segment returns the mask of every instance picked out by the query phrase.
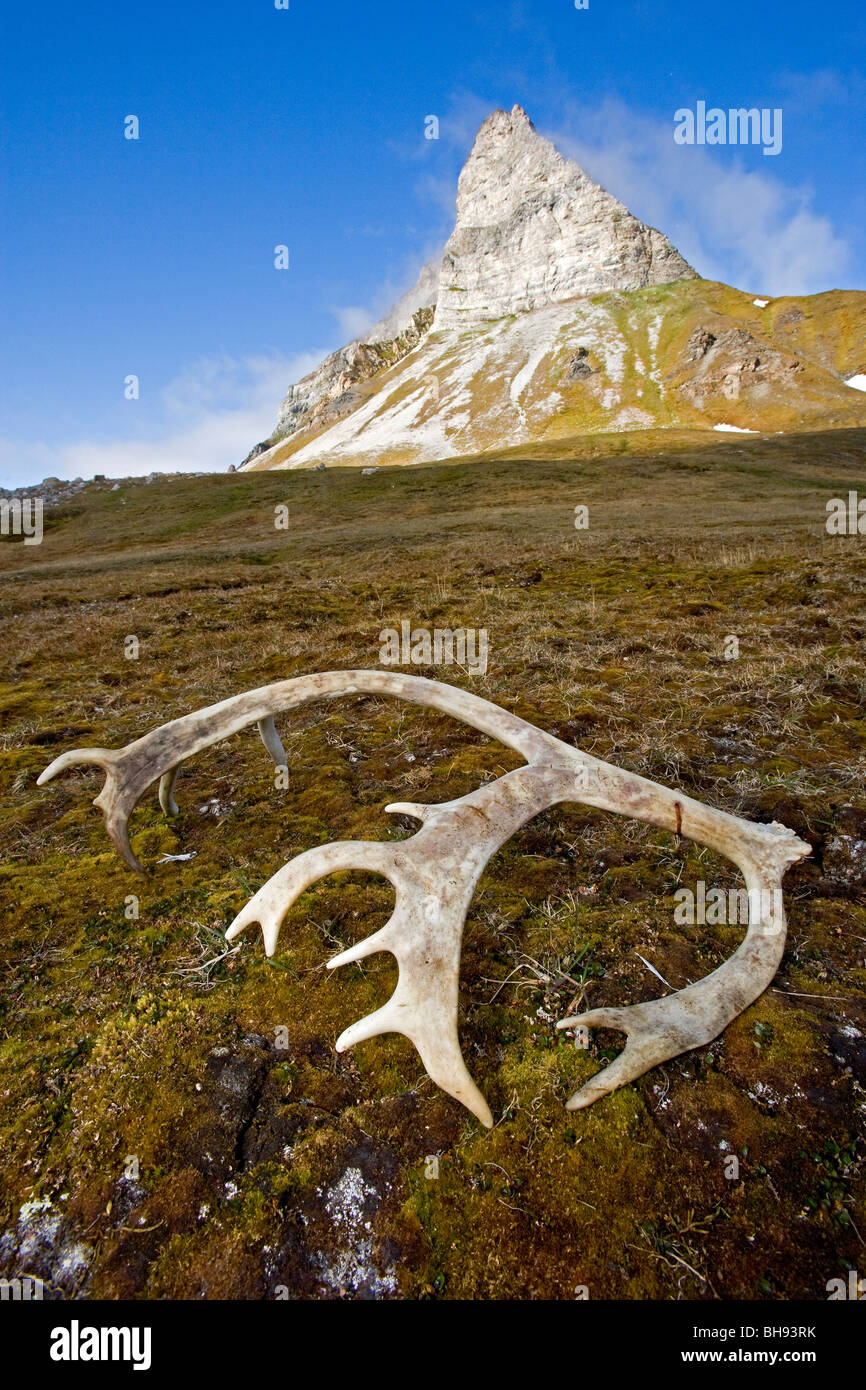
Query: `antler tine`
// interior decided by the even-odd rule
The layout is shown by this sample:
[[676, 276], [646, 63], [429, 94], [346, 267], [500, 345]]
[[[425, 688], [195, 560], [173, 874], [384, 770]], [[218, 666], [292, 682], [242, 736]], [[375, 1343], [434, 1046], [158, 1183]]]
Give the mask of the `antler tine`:
[[298, 897], [311, 885], [332, 873], [353, 869], [361, 869], [382, 874], [393, 882], [395, 845], [370, 841], [344, 841], [315, 847], [302, 853], [273, 875], [236, 916], [226, 932], [227, 941], [233, 941], [250, 925], [257, 923], [261, 926], [267, 957], [274, 955], [283, 920]]
[[[286, 767], [286, 754], [275, 728], [273, 716], [258, 721], [258, 728], [262, 742], [270, 755], [276, 768]], [[172, 793], [180, 768], [180, 763], [161, 776], [159, 787], [159, 803], [165, 815], [173, 817], [179, 814], [179, 808]]]
[[128, 804], [118, 770], [122, 755], [115, 751], [101, 748], [90, 748], [70, 751], [58, 756], [37, 778], [37, 785], [44, 785], [56, 776], [74, 766], [93, 765], [102, 769], [106, 775], [103, 789], [91, 803], [103, 812], [107, 832], [119, 853], [130, 868], [140, 874], [144, 872], [129, 843], [127, 824], [129, 813], [135, 803]]
[[180, 765], [178, 764], [163, 775], [160, 780], [158, 794], [160, 806], [165, 815], [172, 817], [179, 815], [179, 807], [174, 797], [173, 792], [176, 780], [180, 770]]
[[785, 868], [812, 852], [810, 847], [782, 825], [753, 825], [750, 846], [728, 844], [728, 856], [740, 864], [748, 887], [749, 923], [745, 938], [733, 956], [705, 978], [666, 997], [631, 1006], [596, 1008], [557, 1023], [559, 1029], [608, 1028], [624, 1032], [629, 1040], [617, 1058], [588, 1081], [567, 1103], [568, 1110], [580, 1109], [649, 1071], [652, 1067], [692, 1049], [710, 1043], [737, 1016], [764, 992], [777, 970], [784, 951], [786, 926], [781, 884]]
[[388, 1003], [343, 1031], [336, 1044], [338, 1052], [383, 1033], [400, 1032], [414, 1044], [431, 1079], [471, 1111], [488, 1128], [494, 1123], [489, 1106], [468, 1071], [460, 1047], [458, 1032], [459, 967], [465, 916], [481, 872], [494, 851], [539, 810], [577, 795], [584, 782], [581, 770], [529, 764], [457, 800], [429, 806], [396, 802], [387, 808], [390, 812], [414, 815], [423, 827], [407, 840], [396, 844], [349, 842], [311, 850], [277, 872], [228, 929], [231, 940], [252, 921], [261, 921], [269, 954], [290, 901], [315, 878], [339, 868], [365, 867], [381, 871], [396, 888], [396, 907], [389, 921], [379, 930], [326, 962], [330, 970], [384, 950], [394, 955], [399, 967], [398, 983]]
[[[414, 1045], [431, 1080], [475, 1115], [486, 1128], [492, 1128], [494, 1121], [489, 1105], [468, 1071], [460, 1047], [456, 1023], [457, 1010], [456, 981], [453, 1001], [448, 990], [443, 990], [432, 1009], [429, 989], [415, 987], [400, 952], [381, 939], [375, 949], [392, 949], [401, 967], [398, 984], [390, 1000], [381, 1008], [345, 1030], [336, 1041], [336, 1050], [341, 1053], [361, 1042], [383, 1033], [396, 1032], [407, 1037]], [[328, 968], [334, 968], [350, 957], [347, 953], [328, 962]]]
[[516, 716], [471, 693], [441, 683], [389, 671], [345, 671], [298, 677], [235, 696], [167, 723], [120, 750], [92, 749], [72, 750], [55, 759], [38, 780], [40, 786], [66, 767], [92, 761], [113, 771], [113, 782], [105, 787], [98, 802], [105, 815], [107, 830], [125, 861], [140, 874], [144, 872], [130, 849], [126, 824], [129, 815], [149, 786], [160, 781], [160, 804], [167, 815], [178, 813], [173, 791], [180, 764], [197, 753], [257, 722], [263, 743], [278, 766], [286, 766], [286, 754], [274, 727], [274, 715], [317, 699], [356, 694], [391, 695], [448, 713], [515, 749], [530, 760], [538, 760], [567, 746]]
[[62, 753], [47, 766], [38, 777], [36, 784], [41, 787], [59, 774], [74, 766], [83, 765], [92, 765], [97, 766], [107, 773], [113, 767], [118, 755], [112, 750], [101, 748], [83, 748]]
[[257, 725], [261, 740], [272, 759], [275, 767], [283, 767], [287, 765], [286, 753], [276, 730], [273, 715], [260, 720]]

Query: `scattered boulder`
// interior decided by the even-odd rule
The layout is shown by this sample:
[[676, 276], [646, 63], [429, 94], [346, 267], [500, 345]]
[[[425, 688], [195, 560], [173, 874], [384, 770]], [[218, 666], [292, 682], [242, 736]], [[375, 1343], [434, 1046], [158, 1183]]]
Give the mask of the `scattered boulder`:
[[588, 348], [581, 346], [570, 359], [566, 367], [565, 380], [572, 381], [585, 379], [593, 374], [593, 369], [588, 362]]
[[852, 892], [866, 887], [866, 840], [850, 834], [836, 834], [824, 846], [822, 861], [825, 878], [833, 885], [847, 892]]
[[163, 473], [153, 472], [145, 477], [134, 478], [110, 479], [103, 475], [97, 475], [91, 480], [85, 480], [79, 477], [72, 480], [61, 480], [54, 477], [46, 477], [41, 483], [28, 485], [15, 489], [0, 488], [0, 499], [20, 498], [40, 499], [45, 509], [67, 505], [83, 494], [89, 495], [95, 492], [117, 491], [124, 487], [152, 484], [157, 481], [175, 481], [185, 478], [202, 477], [205, 473]]

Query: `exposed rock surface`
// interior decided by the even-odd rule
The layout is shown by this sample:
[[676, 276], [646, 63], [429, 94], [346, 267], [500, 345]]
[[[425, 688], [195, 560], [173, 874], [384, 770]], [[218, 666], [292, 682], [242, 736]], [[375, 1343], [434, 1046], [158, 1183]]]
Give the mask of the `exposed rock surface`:
[[729, 429], [771, 433], [866, 425], [866, 398], [845, 384], [863, 369], [866, 294], [854, 291], [769, 300], [700, 278], [662, 233], [645, 225], [537, 132], [525, 112], [496, 110], [482, 125], [459, 179], [456, 226], [440, 261], [426, 265], [416, 285], [367, 336], [337, 351], [287, 393], [273, 434], [249, 454], [242, 466], [253, 469], [420, 463], [579, 435], [653, 429]]
[[772, 391], [776, 393], [804, 369], [797, 358], [769, 344], [744, 327], [732, 327], [724, 319], [695, 329], [686, 346], [684, 357], [669, 374], [668, 380], [676, 385], [683, 398], [700, 406], [705, 398], [723, 396], [730, 400], [738, 400], [744, 391], [755, 401]]
[[497, 109], [484, 123], [459, 178], [456, 227], [445, 249], [434, 326], [436, 330], [466, 326], [575, 298], [695, 277], [695, 273], [664, 235], [636, 220], [620, 202], [593, 181], [577, 164], [564, 158], [550, 141], [539, 135], [523, 109], [516, 105], [510, 113]]
[[[353, 411], [360, 401], [358, 386], [384, 368], [395, 365], [420, 342], [432, 323], [433, 309], [421, 306], [414, 311], [397, 336], [387, 340], [354, 341], [327, 358], [311, 373], [290, 388], [281, 406], [275, 431], [271, 439], [257, 444], [243, 462], [246, 466], [271, 450], [275, 443], [296, 433], [319, 430], [335, 422]], [[387, 331], [388, 321], [384, 319], [380, 326]], [[394, 322], [394, 310], [388, 318]]]
[[416, 346], [429, 328], [432, 318], [432, 310], [421, 308], [414, 313], [399, 335], [389, 340], [353, 342], [327, 359], [316, 370], [290, 389], [280, 410], [276, 434], [283, 436], [301, 428], [316, 428], [347, 413], [357, 401], [352, 388], [375, 374], [384, 367], [396, 364]]

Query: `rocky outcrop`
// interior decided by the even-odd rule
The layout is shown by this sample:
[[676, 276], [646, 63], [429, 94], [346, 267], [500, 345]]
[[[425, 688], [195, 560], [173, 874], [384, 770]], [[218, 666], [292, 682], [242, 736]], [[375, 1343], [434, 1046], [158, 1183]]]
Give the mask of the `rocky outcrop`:
[[591, 434], [654, 429], [735, 430], [766, 433], [866, 426], [866, 395], [852, 388], [866, 368], [863, 357], [866, 293], [850, 291], [768, 300], [699, 277], [662, 233], [644, 224], [536, 131], [525, 112], [496, 110], [482, 125], [459, 179], [456, 225], [441, 258], [425, 267], [416, 285], [367, 336], [336, 352], [286, 394], [274, 434], [249, 455], [243, 466], [253, 469], [415, 464]]
[[89, 480], [78, 477], [72, 480], [61, 480], [53, 476], [15, 489], [6, 489], [0, 485], [0, 499], [31, 498], [40, 499], [46, 509], [62, 506], [73, 501], [81, 494], [86, 492], [90, 496], [97, 492], [118, 491], [130, 486], [146, 485], [205, 476], [202, 472], [174, 473], [153, 472], [145, 476], [116, 478], [98, 474]]
[[418, 344], [431, 326], [438, 291], [440, 256], [424, 265], [415, 283], [372, 328], [363, 339], [357, 339], [332, 354], [298, 383], [290, 386], [280, 408], [276, 427], [269, 439], [256, 444], [243, 461], [241, 468], [261, 459], [277, 443], [298, 432], [314, 431], [338, 420], [355, 408], [360, 398], [358, 386], [382, 369], [398, 362]]
[[759, 401], [770, 392], [789, 386], [796, 374], [805, 370], [800, 360], [770, 344], [742, 326], [732, 326], [720, 319], [711, 325], [700, 325], [690, 336], [681, 359], [665, 379], [677, 388], [682, 398], [701, 407], [705, 399], [722, 396], [734, 402], [747, 393], [752, 401]]
[[[315, 370], [289, 389], [280, 408], [276, 429], [270, 439], [255, 446], [243, 461], [242, 467], [258, 460], [278, 443], [296, 433], [316, 431], [326, 427], [352, 412], [361, 400], [360, 385], [384, 368], [393, 366], [414, 349], [429, 330], [433, 319], [433, 308], [420, 308], [414, 311], [398, 336], [382, 341], [354, 341], [325, 359]], [[386, 328], [393, 315], [379, 325]]]
[[621, 203], [592, 180], [577, 164], [564, 158], [550, 141], [538, 134], [524, 110], [516, 105], [510, 113], [498, 109], [484, 123], [459, 178], [456, 227], [444, 251], [434, 329], [458, 328], [576, 298], [696, 277], [695, 273], [664, 235], [635, 219]]
[[419, 343], [432, 322], [432, 310], [419, 309], [399, 336], [383, 342], [354, 342], [331, 356], [312, 373], [290, 389], [280, 410], [275, 434], [281, 438], [300, 429], [316, 429], [339, 418], [353, 408], [358, 399], [356, 387], [385, 367], [395, 365]]

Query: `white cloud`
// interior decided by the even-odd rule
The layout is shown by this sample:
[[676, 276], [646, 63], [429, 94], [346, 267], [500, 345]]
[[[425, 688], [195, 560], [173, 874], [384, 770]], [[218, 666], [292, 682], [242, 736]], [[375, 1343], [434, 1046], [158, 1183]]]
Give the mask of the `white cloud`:
[[593, 111], [570, 110], [555, 130], [545, 131], [558, 147], [624, 203], [638, 217], [663, 231], [703, 276], [773, 295], [814, 293], [842, 283], [851, 259], [849, 248], [834, 229], [830, 219], [812, 208], [810, 189], [786, 185], [778, 175], [749, 170], [739, 150], [674, 145], [673, 124], [633, 112], [619, 100], [609, 100]]
[[101, 439], [42, 441], [0, 441], [0, 478], [5, 486], [17, 487], [41, 481], [45, 476], [89, 478], [98, 473], [111, 477], [143, 476], [152, 472], [225, 471], [231, 463], [239, 464], [255, 443], [269, 435], [275, 423], [278, 405], [288, 387], [316, 366], [327, 353], [327, 349], [288, 357], [266, 356], [203, 358], [192, 364], [163, 388], [152, 432]]
[[376, 321], [376, 315], [368, 309], [358, 306], [347, 306], [340, 308], [335, 308], [333, 312], [338, 321], [341, 337], [346, 343], [363, 337]]

